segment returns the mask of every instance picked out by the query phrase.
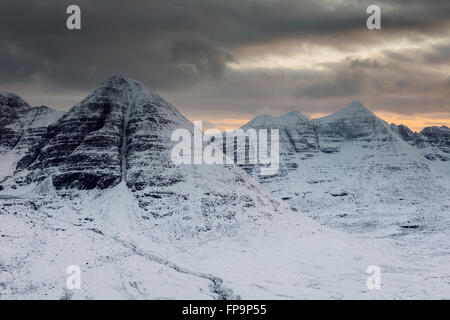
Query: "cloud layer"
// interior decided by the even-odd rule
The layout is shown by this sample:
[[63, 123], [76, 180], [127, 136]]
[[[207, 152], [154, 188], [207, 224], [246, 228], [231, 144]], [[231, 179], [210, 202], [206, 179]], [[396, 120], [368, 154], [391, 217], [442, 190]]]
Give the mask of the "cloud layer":
[[366, 10], [371, 1], [341, 0], [314, 1], [310, 0], [239, 0], [217, 1], [210, 0], [118, 1], [77, 1], [82, 13], [82, 31], [69, 31], [66, 27], [66, 9], [73, 1], [57, 0], [25, 2], [3, 0], [0, 7], [0, 88], [20, 93], [35, 104], [46, 103], [65, 109], [112, 74], [120, 74], [140, 80], [161, 92], [192, 118], [207, 114], [213, 122], [219, 118], [246, 119], [264, 110], [273, 113], [296, 110], [309, 114], [329, 113], [356, 99], [361, 100], [373, 110], [408, 115], [428, 113], [445, 114], [450, 112], [450, 1], [379, 1], [382, 12], [382, 30], [370, 31], [365, 28]]

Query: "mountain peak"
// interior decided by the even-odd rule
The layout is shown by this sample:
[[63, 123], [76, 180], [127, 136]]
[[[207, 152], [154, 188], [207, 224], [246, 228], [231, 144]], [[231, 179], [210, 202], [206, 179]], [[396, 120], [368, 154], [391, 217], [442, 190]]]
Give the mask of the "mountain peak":
[[296, 111], [292, 111], [285, 114], [279, 116], [265, 115], [260, 115], [252, 119], [252, 120], [242, 127], [244, 129], [255, 127], [266, 127], [277, 126], [281, 127], [290, 125], [294, 125], [300, 122], [307, 122], [309, 121], [307, 117]]
[[353, 102], [343, 109], [341, 111], [356, 112], [367, 112], [372, 114], [373, 113], [360, 102], [358, 101], [353, 101]]
[[130, 88], [143, 90], [147, 87], [138, 81], [133, 79], [126, 78], [120, 75], [113, 75], [108, 78], [101, 84], [100, 88], [110, 88], [121, 89]]
[[113, 75], [101, 83], [102, 84], [92, 92], [86, 98], [82, 100], [80, 104], [83, 104], [89, 102], [97, 102], [103, 99], [112, 99], [127, 105], [134, 101], [141, 101], [147, 99], [154, 101], [163, 99], [157, 94], [142, 83], [136, 80], [117, 75]]
[[359, 101], [354, 101], [346, 107], [336, 112], [322, 118], [314, 119], [314, 122], [325, 123], [332, 122], [343, 119], [360, 119], [358, 120], [369, 118], [377, 118], [374, 114]]
[[19, 96], [15, 94], [3, 91], [0, 91], [0, 106], [7, 106], [13, 108], [22, 108], [24, 107], [27, 108], [31, 106], [24, 100]]
[[111, 76], [104, 81], [101, 86], [111, 86], [115, 87], [120, 86], [129, 85], [131, 79], [128, 79], [120, 75], [114, 75], [112, 76]]

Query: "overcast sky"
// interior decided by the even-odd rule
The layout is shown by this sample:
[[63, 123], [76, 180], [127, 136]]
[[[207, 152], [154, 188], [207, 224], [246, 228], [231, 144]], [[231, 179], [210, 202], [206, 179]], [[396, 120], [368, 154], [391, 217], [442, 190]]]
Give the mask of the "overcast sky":
[[[340, 109], [354, 100], [358, 100], [387, 121], [407, 124], [416, 129], [430, 125], [450, 125], [450, 1], [396, 0], [378, 2], [350, 0], [241, 0], [81, 1], [50, 0], [40, 1], [2, 0], [0, 4], [0, 89], [17, 93], [33, 105], [45, 104], [58, 109], [67, 110], [111, 75], [118, 74], [139, 80], [154, 89], [192, 120], [204, 120], [220, 128], [239, 126], [258, 114], [279, 114], [294, 110], [311, 117], [317, 117]], [[82, 31], [69, 31], [66, 27], [66, 7], [71, 4], [79, 4], [82, 15]], [[367, 30], [366, 25], [366, 8], [371, 4], [380, 4], [382, 15], [382, 30]]]

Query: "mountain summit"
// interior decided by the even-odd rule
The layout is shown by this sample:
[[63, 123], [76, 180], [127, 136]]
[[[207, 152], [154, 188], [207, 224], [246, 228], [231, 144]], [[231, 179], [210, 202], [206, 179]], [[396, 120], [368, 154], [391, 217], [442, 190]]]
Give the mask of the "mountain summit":
[[354, 101], [346, 107], [336, 112], [324, 117], [317, 119], [313, 119], [314, 122], [323, 124], [326, 123], [335, 123], [339, 121], [353, 122], [357, 122], [366, 119], [375, 119], [376, 117], [371, 111], [358, 101]]

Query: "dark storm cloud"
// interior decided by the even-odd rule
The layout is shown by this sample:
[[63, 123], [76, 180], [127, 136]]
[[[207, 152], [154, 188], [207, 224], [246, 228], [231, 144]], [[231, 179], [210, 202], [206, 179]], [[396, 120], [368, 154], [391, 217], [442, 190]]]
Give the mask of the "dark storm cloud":
[[[109, 75], [119, 73], [145, 81], [158, 89], [177, 88], [191, 86], [201, 80], [220, 77], [227, 69], [227, 62], [240, 59], [232, 55], [233, 49], [278, 40], [298, 37], [304, 41], [314, 42], [322, 36], [329, 37], [339, 46], [345, 37], [347, 44], [357, 40], [365, 30], [366, 8], [370, 1], [308, 1], [289, 0], [275, 1], [239, 0], [217, 1], [205, 0], [183, 1], [172, 0], [156, 1], [75, 1], [82, 8], [82, 31], [68, 31], [65, 26], [66, 15], [65, 10], [73, 1], [60, 0], [32, 1], [3, 0], [1, 6], [0, 31], [0, 84], [12, 81], [40, 81], [58, 87], [90, 88]], [[432, 7], [420, 1], [408, 1], [408, 6], [399, 1], [382, 1], [383, 15], [383, 26], [393, 32], [405, 28], [432, 31], [450, 16], [450, 6], [447, 1], [433, 1]]]
[[404, 63], [408, 63], [427, 64], [431, 66], [435, 64], [450, 64], [450, 35], [445, 43], [443, 42], [429, 46], [425, 47], [404, 49], [393, 51], [395, 50], [385, 50], [383, 54], [385, 58], [396, 62]]
[[230, 62], [234, 60], [231, 55], [220, 50], [208, 41], [202, 40], [185, 39], [177, 42], [173, 45], [170, 53], [171, 59], [175, 66], [182, 68], [187, 68], [192, 73], [198, 75], [207, 74], [213, 77], [218, 77], [223, 73], [227, 62]]
[[322, 80], [317, 81], [301, 86], [297, 90], [296, 95], [300, 97], [320, 98], [329, 97], [349, 97], [358, 94], [364, 90], [366, 78], [363, 72], [359, 70], [338, 70], [335, 72], [331, 72], [331, 74], [326, 74]]
[[[409, 114], [416, 112], [450, 112], [448, 101], [450, 95], [449, 76], [435, 71], [427, 66], [415, 63], [400, 64], [396, 58], [391, 60], [391, 54], [384, 56], [380, 54], [379, 59], [346, 59], [341, 62], [326, 65], [327, 71], [318, 71], [314, 79], [297, 79], [298, 85], [294, 92], [295, 97], [310, 99], [323, 99], [345, 98], [349, 101], [355, 99], [375, 101], [385, 99], [387, 97], [398, 102], [397, 104], [384, 105], [378, 104], [376, 108], [388, 111]], [[424, 59], [425, 54], [409, 53]], [[417, 104], [417, 101], [428, 101], [424, 104]], [[330, 109], [326, 111], [334, 111], [337, 109]], [[408, 60], [413, 61], [418, 57]]]
[[[382, 10], [382, 30], [373, 32], [366, 29], [366, 7], [374, 2], [367, 0], [226, 0], [152, 0], [113, 1], [61, 0], [31, 1], [2, 0], [0, 4], [0, 89], [9, 89], [30, 98], [31, 104], [46, 103], [61, 108], [70, 106], [112, 74], [119, 74], [142, 81], [159, 91], [187, 115], [199, 117], [206, 114], [214, 114], [220, 117], [249, 117], [262, 112], [279, 112], [295, 110], [307, 113], [331, 112], [356, 99], [369, 103], [371, 108], [404, 113], [424, 112], [449, 112], [450, 79], [441, 68], [448, 67], [450, 53], [450, 1], [399, 0], [377, 1]], [[288, 56], [292, 53], [286, 44], [319, 46], [323, 49], [342, 52], [348, 58], [338, 62], [322, 64], [319, 69], [277, 68], [254, 70], [245, 68], [245, 59], [253, 54], [275, 53]], [[368, 59], [358, 58], [359, 50], [398, 40], [419, 44], [430, 37], [444, 38], [449, 41], [408, 48], [384, 48]], [[71, 4], [80, 5], [82, 12], [82, 31], [68, 31], [66, 27], [66, 7]], [[244, 67], [238, 70], [230, 67], [230, 62]]]
[[20, 5], [15, 1], [2, 1], [0, 28], [1, 69], [0, 78], [1, 83], [17, 80], [28, 81], [33, 79], [46, 82], [55, 86], [70, 86], [80, 88], [90, 88], [109, 76], [118, 73], [146, 81], [160, 88], [174, 88], [195, 82], [204, 78], [217, 77], [224, 72], [226, 63], [231, 60], [231, 56], [214, 40], [201, 32], [204, 27], [198, 12], [184, 10], [184, 6], [163, 2], [137, 1], [133, 4], [129, 2], [95, 1], [78, 1], [82, 14], [82, 31], [67, 31], [65, 24], [68, 1], [53, 1], [24, 3]]

